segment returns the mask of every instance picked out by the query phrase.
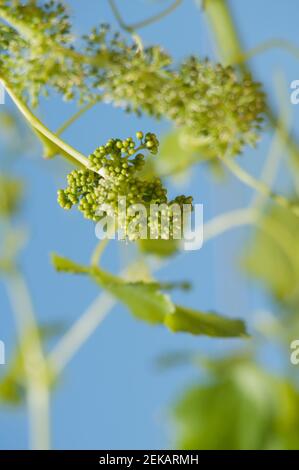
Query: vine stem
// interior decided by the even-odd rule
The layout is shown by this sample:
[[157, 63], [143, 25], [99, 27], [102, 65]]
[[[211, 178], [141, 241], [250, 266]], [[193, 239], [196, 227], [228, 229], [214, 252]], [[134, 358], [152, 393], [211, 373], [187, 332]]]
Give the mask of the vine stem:
[[241, 56], [237, 59], [236, 63], [246, 62], [257, 55], [268, 51], [275, 48], [279, 48], [287, 52], [299, 61], [299, 48], [291, 43], [290, 41], [283, 39], [273, 38], [261, 43], [256, 46], [245, 52], [242, 52]]
[[248, 186], [260, 193], [272, 199], [276, 204], [280, 206], [288, 209], [292, 211], [295, 215], [299, 217], [299, 206], [294, 204], [285, 197], [274, 192], [263, 182], [255, 178], [241, 167], [231, 158], [223, 157], [219, 157], [220, 161], [241, 181]]
[[[89, 338], [102, 323], [117, 302], [110, 294], [104, 292], [99, 295], [60, 340], [48, 356], [48, 362], [50, 369], [55, 374], [60, 374], [76, 354]], [[108, 240], [102, 240], [96, 247], [92, 254], [92, 262], [97, 263]], [[132, 279], [132, 272], [138, 267], [140, 273], [140, 261], [131, 264], [120, 273], [121, 277]], [[157, 268], [161, 267], [160, 263]]]
[[31, 111], [21, 98], [16, 95], [5, 79], [0, 78], [0, 82], [26, 120], [37, 134], [44, 137], [61, 150], [71, 161], [84, 167], [89, 167], [89, 160], [82, 154], [66, 143], [56, 135], [49, 130]]
[[105, 238], [101, 240], [100, 241], [96, 246], [91, 256], [90, 262], [91, 266], [98, 266], [100, 259], [106, 247], [109, 242], [109, 238]]
[[253, 208], [247, 208], [243, 209], [239, 209], [228, 212], [215, 217], [209, 221], [205, 223], [204, 228], [204, 243], [218, 236], [231, 229], [240, 227], [246, 225], [253, 225], [257, 222], [258, 218], [258, 212]]
[[62, 338], [49, 355], [48, 358], [48, 362], [50, 369], [56, 374], [60, 374], [74, 356], [87, 340], [103, 321], [116, 303], [116, 301], [108, 293], [103, 293], [99, 295], [85, 312], [74, 324]]
[[[268, 187], [272, 187], [275, 181], [279, 168], [284, 146], [280, 136], [278, 130], [276, 129], [263, 167], [260, 178]], [[285, 88], [285, 77], [280, 73], [275, 75], [274, 79], [274, 83], [279, 106], [279, 112], [280, 118], [285, 124], [286, 128], [290, 128], [292, 120], [292, 114], [290, 113], [290, 109], [286, 104], [285, 94], [280, 91]], [[254, 195], [252, 204], [256, 207], [263, 207], [266, 198], [265, 196], [259, 193]]]
[[161, 12], [150, 17], [130, 25], [126, 24], [121, 15], [116, 5], [115, 0], [108, 0], [112, 11], [120, 27], [129, 33], [133, 33], [137, 30], [150, 25], [158, 21], [173, 12], [182, 2], [182, 0], [176, 0], [170, 5]]
[[27, 403], [29, 415], [30, 439], [30, 447], [34, 450], [46, 450], [50, 449], [50, 415], [49, 411], [50, 405], [49, 380], [47, 363], [44, 356], [29, 292], [25, 281], [21, 274], [17, 272], [6, 281], [7, 293], [15, 315], [18, 338], [22, 356], [26, 381], [26, 389]]
[[[15, 104], [23, 116], [32, 128], [33, 130], [46, 146], [50, 145], [55, 146], [64, 157], [72, 163], [82, 168], [86, 168], [92, 171], [89, 159], [81, 153], [61, 139], [59, 136], [48, 129], [32, 112], [22, 99], [16, 95], [6, 80], [0, 77], [0, 82]], [[100, 169], [97, 173], [106, 178], [106, 176], [104, 169]]]
[[102, 101], [100, 97], [95, 100], [88, 103], [84, 106], [83, 106], [77, 111], [65, 122], [60, 126], [56, 132], [56, 136], [59, 136], [75, 122], [84, 114], [91, 109], [100, 101]]
[[[269, 217], [267, 218], [266, 225], [260, 218], [260, 212], [256, 206], [242, 209], [239, 209], [228, 212], [215, 217], [204, 224], [204, 242], [207, 242], [232, 229], [248, 225], [252, 225], [256, 226], [273, 240], [275, 243], [282, 251], [289, 260], [293, 260], [294, 254], [292, 247], [294, 246], [295, 241], [285, 228], [285, 227], [274, 219]], [[290, 269], [293, 269], [293, 263], [290, 263]]]

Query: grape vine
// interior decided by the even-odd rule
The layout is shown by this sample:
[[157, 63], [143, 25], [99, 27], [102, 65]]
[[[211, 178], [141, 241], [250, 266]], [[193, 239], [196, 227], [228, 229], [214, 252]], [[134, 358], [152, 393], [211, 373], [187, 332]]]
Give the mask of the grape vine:
[[[293, 255], [278, 238], [276, 232], [281, 218], [291, 225], [280, 230], [291, 238], [293, 226], [297, 230], [299, 210], [298, 197], [276, 194], [269, 181], [257, 180], [238, 164], [246, 146], [256, 146], [264, 129], [265, 120], [273, 126], [295, 161], [299, 153], [299, 147], [270, 109], [261, 83], [255, 80], [248, 67], [243, 64], [245, 55], [238, 44], [226, 10], [222, 8], [226, 0], [205, 0], [202, 5], [215, 31], [215, 36], [224, 49], [221, 63], [193, 55], [178, 62], [160, 45], [143, 43], [136, 30], [162, 18], [179, 6], [182, 1], [176, 1], [162, 13], [131, 25], [123, 21], [113, 0], [108, 1], [122, 32], [107, 24], [98, 25], [80, 36], [74, 33], [71, 2], [53, 0], [0, 0], [0, 82], [43, 147], [45, 158], [64, 157], [71, 165], [64, 188], [57, 192], [58, 204], [67, 211], [75, 208], [94, 225], [112, 214], [125, 238], [131, 242], [137, 261], [116, 275], [102, 269], [101, 256], [106, 245], [103, 241], [96, 246], [88, 263], [81, 264], [55, 253], [50, 257], [56, 271], [72, 275], [85, 275], [104, 291], [61, 338], [49, 353], [44, 351], [44, 335], [32, 308], [29, 294], [19, 266], [19, 252], [24, 241], [17, 241], [12, 249], [7, 248], [7, 242], [14, 242], [14, 223], [23, 195], [23, 184], [3, 167], [0, 174], [0, 222], [5, 228], [0, 259], [0, 272], [7, 281], [8, 292], [16, 318], [21, 317], [24, 304], [24, 324], [18, 324], [19, 347], [12, 368], [0, 383], [0, 400], [21, 404], [26, 394], [32, 423], [33, 448], [46, 448], [50, 446], [49, 419], [49, 395], [62, 370], [118, 301], [138, 320], [163, 327], [173, 332], [224, 338], [244, 338], [249, 336], [244, 321], [211, 311], [190, 308], [176, 304], [169, 292], [186, 282], [158, 282], [154, 278], [147, 254], [167, 258], [181, 250], [174, 233], [182, 229], [182, 220], [171, 210], [176, 206], [182, 211], [186, 205], [194, 207], [192, 195], [181, 195], [171, 198], [167, 179], [155, 163], [162, 160], [160, 137], [152, 132], [137, 131], [134, 137], [113, 137], [92, 151], [82, 153], [62, 137], [63, 132], [89, 109], [97, 104], [106, 103], [120, 108], [127, 114], [125, 118], [147, 116], [157, 121], [164, 120], [173, 126], [174, 144], [170, 158], [176, 161], [188, 151], [192, 156], [176, 166], [185, 169], [202, 160], [209, 161], [208, 169], [226, 167], [243, 183], [260, 194], [261, 200], [246, 208], [222, 214], [205, 224], [205, 242], [229, 229], [243, 225], [255, 225], [264, 235], [257, 237], [253, 251], [257, 245], [264, 256], [269, 247], [280, 245], [281, 257]], [[77, 104], [79, 111], [54, 132], [38, 116], [41, 99], [54, 97]], [[291, 308], [297, 300], [297, 265], [292, 268], [292, 292], [287, 291], [290, 281], [273, 279], [265, 263], [249, 260], [248, 265], [256, 276], [261, 278]], [[133, 232], [129, 228], [142, 222], [142, 213], [132, 210], [142, 205], [146, 212], [146, 229], [154, 240], [144, 240], [139, 231]], [[152, 205], [164, 207], [158, 219], [158, 231], [151, 213]], [[262, 221], [265, 203], [280, 206]], [[36, 375], [26, 360], [27, 354], [35, 358], [38, 366]], [[127, 203], [126, 217], [122, 220], [119, 202], [124, 197]], [[170, 220], [170, 232], [162, 227], [161, 216], [166, 213]], [[42, 395], [41, 408], [36, 407], [38, 392]], [[218, 22], [222, 15], [225, 28], [220, 29]], [[23, 301], [14, 302], [17, 293]]]

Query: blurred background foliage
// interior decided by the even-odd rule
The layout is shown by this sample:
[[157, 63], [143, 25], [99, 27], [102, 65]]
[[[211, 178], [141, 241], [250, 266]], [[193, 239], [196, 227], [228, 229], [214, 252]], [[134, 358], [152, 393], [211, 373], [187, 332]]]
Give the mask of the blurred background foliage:
[[261, 367], [250, 357], [242, 357], [242, 351], [237, 355], [206, 364], [206, 377], [197, 384], [190, 386], [182, 395], [175, 405], [172, 415], [176, 426], [176, 432], [175, 447], [186, 449], [238, 449], [242, 450], [283, 449], [298, 449], [299, 435], [298, 429], [299, 419], [299, 394], [297, 389], [290, 380], [269, 374], [265, 369]]

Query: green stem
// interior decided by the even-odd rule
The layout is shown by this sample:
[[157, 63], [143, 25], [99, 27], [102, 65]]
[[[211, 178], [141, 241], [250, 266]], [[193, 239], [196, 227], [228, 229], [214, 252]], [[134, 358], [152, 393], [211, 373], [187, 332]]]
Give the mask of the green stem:
[[14, 92], [5, 79], [0, 78], [0, 82], [5, 88], [5, 89], [19, 110], [35, 132], [43, 141], [47, 145], [51, 144], [58, 148], [64, 157], [65, 156], [68, 160], [77, 165], [85, 168], [89, 168], [90, 164], [89, 160], [85, 156], [69, 145], [52, 132], [35, 116], [24, 102]]
[[104, 293], [99, 295], [86, 311], [75, 323], [63, 337], [55, 347], [48, 357], [50, 368], [56, 374], [60, 374], [77, 352], [97, 328], [101, 324], [116, 302], [110, 295]]
[[134, 27], [126, 24], [123, 19], [122, 16], [119, 11], [114, 0], [108, 0], [112, 11], [119, 26], [125, 31], [129, 33], [136, 44], [139, 52], [143, 52], [143, 48], [144, 49], [141, 37], [137, 34]]
[[257, 55], [268, 51], [275, 48], [280, 49], [286, 51], [298, 60], [299, 58], [299, 48], [293, 44], [289, 41], [284, 39], [278, 39], [273, 38], [266, 41], [249, 50], [246, 52], [242, 52], [241, 56], [237, 59], [236, 63], [246, 62]]
[[128, 25], [125, 23], [119, 10], [114, 0], [108, 0], [109, 4], [113, 14], [114, 14], [115, 18], [118, 23], [119, 26], [126, 31], [131, 33], [132, 32], [132, 28]]
[[161, 12], [143, 20], [130, 25], [126, 24], [121, 15], [118, 9], [114, 0], [109, 0], [109, 3], [115, 17], [120, 27], [130, 33], [154, 23], [160, 20], [171, 13], [181, 4], [182, 0], [176, 0], [168, 7]]
[[50, 419], [49, 414], [50, 401], [48, 367], [43, 352], [39, 333], [34, 314], [30, 296], [25, 281], [20, 273], [16, 273], [12, 276], [10, 276], [6, 282], [7, 292], [15, 315], [20, 347], [22, 355], [26, 380], [26, 389], [31, 441], [29, 446], [34, 450], [48, 450], [50, 447]]
[[243, 54], [243, 52], [238, 34], [235, 28], [231, 14], [225, 0], [204, 0], [203, 7], [206, 14], [209, 26], [214, 35], [218, 53], [219, 53], [222, 62], [226, 65], [235, 64]]
[[[112, 296], [105, 292], [97, 297], [94, 301], [60, 340], [49, 355], [48, 358], [50, 369], [57, 374], [59, 375], [89, 338], [101, 324], [117, 302]], [[136, 270], [138, 267], [140, 275], [140, 268], [142, 265], [139, 259], [137, 262], [133, 263], [123, 270], [120, 274], [121, 278], [132, 280], [131, 272]], [[156, 269], [160, 269], [164, 264], [159, 260], [155, 268]], [[97, 248], [93, 254], [98, 255]], [[111, 279], [113, 276], [109, 274]]]
[[59, 136], [83, 115], [99, 102], [101, 99], [99, 96], [97, 99], [88, 103], [73, 114], [64, 124], [60, 126], [56, 133], [56, 136]]
[[204, 243], [218, 236], [231, 229], [247, 225], [253, 225], [257, 222], [258, 218], [258, 213], [255, 209], [251, 208], [246, 208], [244, 209], [239, 209], [226, 213], [220, 215], [216, 217], [205, 223], [204, 228]]
[[172, 13], [177, 7], [181, 4], [182, 0], [175, 0], [170, 6], [161, 12], [146, 19], [132, 24], [131, 26], [133, 30], [137, 30], [150, 25], [158, 21]]
[[260, 211], [255, 207], [248, 207], [250, 208], [239, 209], [219, 215], [204, 224], [204, 243], [213, 239], [232, 229], [250, 225], [253, 225], [270, 237], [281, 250], [290, 262], [288, 264], [289, 268], [292, 272], [292, 275], [296, 276], [296, 272], [294, 272], [294, 265], [293, 261], [294, 257], [294, 252], [293, 248], [295, 241], [288, 231], [284, 226], [271, 217], [267, 217], [266, 221], [260, 219]]
[[109, 237], [105, 239], [101, 240], [96, 246], [92, 254], [90, 262], [91, 266], [98, 266], [100, 259], [109, 241]]
[[267, 197], [271, 198], [276, 204], [282, 207], [286, 208], [290, 210], [299, 218], [299, 207], [297, 204], [295, 205], [289, 200], [283, 196], [278, 194], [274, 192], [262, 181], [258, 180], [248, 173], [236, 163], [233, 159], [224, 157], [220, 157], [221, 162], [241, 181], [248, 186]]
[[[281, 158], [283, 154], [284, 147], [278, 131], [276, 129], [263, 167], [260, 178], [268, 187], [272, 187], [277, 175], [279, 169]], [[285, 94], [280, 91], [286, 89], [285, 76], [276, 74], [274, 78], [274, 83], [279, 106], [279, 114], [281, 121], [285, 123], [285, 127], [289, 128], [291, 124], [291, 117], [290, 108], [287, 104], [287, 100]], [[254, 196], [252, 204], [255, 208], [264, 206], [266, 196], [259, 193]]]

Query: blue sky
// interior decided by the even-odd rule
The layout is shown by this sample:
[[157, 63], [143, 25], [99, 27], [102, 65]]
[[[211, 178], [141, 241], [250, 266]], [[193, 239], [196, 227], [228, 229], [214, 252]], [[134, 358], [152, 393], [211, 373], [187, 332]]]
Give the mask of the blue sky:
[[[53, 393], [52, 402], [52, 419], [53, 447], [59, 449], [142, 449], [165, 448], [171, 444], [172, 428], [168, 418], [169, 406], [187, 384], [197, 379], [196, 372], [188, 367], [165, 372], [158, 371], [155, 364], [158, 355], [177, 350], [193, 350], [205, 354], [215, 354], [232, 346], [236, 347], [242, 344], [236, 340], [217, 340], [172, 334], [162, 328], [149, 326], [133, 319], [123, 307], [117, 306], [69, 365]], [[96, 242], [92, 224], [87, 222], [75, 211], [66, 214], [56, 203], [57, 187], [63, 187], [68, 165], [56, 160], [49, 162], [41, 160], [41, 149], [37, 145], [33, 153], [21, 157], [16, 167], [16, 173], [25, 178], [27, 191], [21, 221], [29, 228], [30, 240], [22, 258], [22, 263], [34, 300], [34, 304], [40, 323], [59, 322], [65, 329], [76, 320], [98, 293], [98, 288], [86, 279], [56, 274], [49, 262], [49, 254], [53, 251], [86, 263]], [[177, 302], [199, 309], [216, 310], [232, 316], [243, 316], [251, 326], [250, 314], [256, 309], [269, 306], [268, 300], [258, 285], [252, 283], [238, 270], [238, 253], [248, 236], [248, 231], [241, 229], [209, 242], [200, 252], [186, 252], [174, 259], [158, 273], [159, 279], [191, 280], [193, 287], [191, 293], [174, 293]], [[213, 44], [202, 13], [192, 0], [184, 0], [181, 6], [170, 16], [140, 32], [145, 44], [160, 43], [179, 61], [188, 54], [214, 57]], [[235, 1], [230, 2], [246, 48], [250, 48], [273, 37], [285, 38], [296, 43], [298, 32], [298, 1], [274, 2], [270, 0]], [[153, 131], [160, 136], [169, 129], [169, 124], [163, 121], [158, 123], [146, 117], [140, 119], [102, 103], [90, 111], [65, 133], [65, 138], [75, 147], [87, 154], [111, 137], [127, 137], [138, 130]], [[229, 176], [226, 184], [216, 183], [206, 167], [195, 167], [185, 192], [193, 195], [195, 202], [203, 203], [205, 220], [227, 210], [244, 207], [250, 200], [251, 192]], [[273, 96], [273, 77], [280, 70], [285, 76], [287, 98], [289, 82], [298, 78], [298, 66], [295, 59], [283, 51], [275, 50], [255, 58], [252, 63], [256, 76], [266, 84], [266, 90]], [[25, 409], [11, 409], [2, 407], [0, 411], [0, 449], [28, 448], [27, 419]], [[115, 23], [106, 1], [84, 0], [71, 0], [71, 10], [76, 32], [81, 33], [100, 22]], [[74, 105], [63, 103], [56, 97], [41, 104], [40, 115], [51, 129], [57, 129], [74, 111]], [[142, 0], [117, 1], [128, 22], [133, 22], [153, 13], [167, 3]], [[0, 286], [0, 336], [7, 346], [8, 353], [12, 352], [15, 342], [15, 332], [11, 313], [4, 289]], [[117, 241], [110, 243], [103, 260], [106, 268], [115, 272], [130, 255], [130, 248]], [[259, 173], [269, 145], [269, 136], [265, 135], [257, 150], [247, 149], [241, 164], [254, 174]], [[279, 367], [274, 355], [269, 359], [265, 351], [265, 359], [271, 368]], [[283, 179], [278, 182], [282, 189], [288, 182]], [[292, 106], [295, 124], [298, 110]]]

